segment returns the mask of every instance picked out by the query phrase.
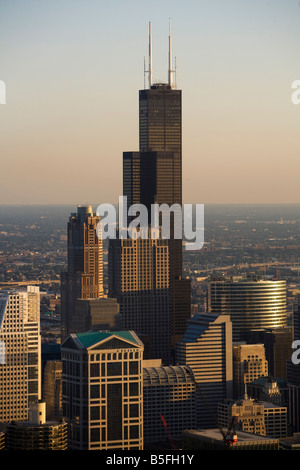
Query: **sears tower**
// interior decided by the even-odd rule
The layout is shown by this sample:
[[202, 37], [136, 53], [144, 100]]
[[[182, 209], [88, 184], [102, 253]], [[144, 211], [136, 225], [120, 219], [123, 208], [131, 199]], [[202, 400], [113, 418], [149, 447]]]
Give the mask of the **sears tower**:
[[[182, 206], [182, 92], [176, 88], [172, 67], [171, 44], [171, 33], [169, 33], [169, 67], [167, 83], [154, 83], [152, 76], [152, 49], [151, 26], [150, 22], [149, 27], [149, 68], [147, 72], [149, 79], [149, 87], [139, 91], [139, 151], [123, 152], [123, 195], [127, 197], [127, 205], [142, 204], [147, 207], [149, 216], [151, 212], [151, 204], [167, 204], [169, 208], [175, 204]], [[176, 221], [176, 214], [171, 212], [171, 225], [170, 238], [167, 242], [168, 260], [168, 287], [170, 351], [174, 348], [175, 343], [182, 338], [186, 328], [187, 320], [190, 316], [190, 281], [182, 279], [182, 239], [174, 239], [174, 232], [173, 228]], [[156, 268], [155, 276], [159, 275]], [[158, 299], [160, 294], [156, 291]], [[130, 327], [135, 328], [134, 324]]]

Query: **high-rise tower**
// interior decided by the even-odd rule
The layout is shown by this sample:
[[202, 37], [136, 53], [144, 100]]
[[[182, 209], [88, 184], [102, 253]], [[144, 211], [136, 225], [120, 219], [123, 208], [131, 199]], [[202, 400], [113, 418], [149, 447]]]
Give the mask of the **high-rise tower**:
[[[152, 204], [160, 205], [164, 204], [169, 207], [170, 223], [170, 238], [166, 240], [168, 255], [167, 264], [160, 265], [155, 262], [155, 256], [153, 251], [151, 264], [146, 260], [150, 257], [142, 255], [143, 251], [147, 252], [150, 246], [148, 240], [141, 240], [138, 246], [139, 252], [139, 272], [135, 271], [134, 283], [137, 287], [140, 273], [146, 272], [154, 287], [156, 278], [168, 279], [168, 289], [158, 290], [152, 290], [152, 300], [156, 295], [160, 300], [156, 305], [161, 305], [162, 292], [164, 299], [168, 296], [169, 312], [169, 318], [167, 322], [167, 311], [164, 306], [164, 321], [169, 324], [168, 339], [165, 337], [165, 346], [168, 340], [170, 352], [174, 347], [175, 343], [183, 336], [191, 311], [190, 281], [182, 279], [182, 240], [175, 237], [175, 223], [182, 223], [178, 219], [178, 213], [171, 207], [175, 205], [181, 209], [182, 205], [182, 104], [181, 91], [176, 89], [173, 83], [173, 75], [171, 55], [171, 39], [169, 35], [169, 78], [168, 83], [153, 83], [152, 70], [152, 50], [151, 27], [150, 23], [149, 32], [149, 88], [139, 91], [139, 151], [123, 152], [123, 195], [127, 197], [128, 208], [134, 204], [141, 204], [146, 207], [150, 217]], [[148, 307], [151, 291], [147, 290], [147, 295], [140, 292], [134, 293], [141, 301], [131, 308], [131, 319], [136, 318], [134, 323], [129, 322], [129, 310], [125, 308], [128, 296], [123, 279], [125, 275], [124, 260], [122, 263], [120, 244], [111, 243], [111, 252], [115, 251], [114, 255], [109, 258], [114, 261], [110, 263], [111, 283], [114, 287], [111, 295], [116, 296], [120, 304], [120, 311], [123, 323], [128, 328], [136, 329], [138, 334], [146, 334], [145, 325], [152, 325], [148, 335], [157, 336], [163, 334], [167, 335], [166, 331], [161, 331], [160, 325], [162, 320], [158, 311], [151, 313]], [[133, 252], [137, 246], [135, 241], [127, 241], [128, 246], [127, 252]], [[141, 320], [143, 315], [150, 315], [146, 322]], [[137, 329], [138, 325], [143, 325], [143, 332]], [[115, 262], [119, 256], [119, 263]], [[163, 268], [163, 272], [158, 271]]]
[[[150, 23], [149, 32], [149, 88], [139, 91], [139, 151], [123, 152], [123, 195], [127, 197], [128, 208], [134, 204], [141, 204], [146, 207], [150, 217], [152, 204], [169, 206], [170, 224], [170, 239], [152, 242], [142, 240], [138, 243], [134, 240], [129, 240], [110, 243], [110, 295], [118, 298], [123, 326], [134, 330], [139, 334], [147, 335], [153, 339], [161, 338], [165, 350], [155, 348], [155, 357], [166, 357], [166, 347], [171, 351], [184, 334], [191, 311], [190, 281], [182, 278], [182, 240], [175, 238], [175, 223], [178, 223], [178, 214], [171, 206], [182, 208], [182, 117], [181, 92], [173, 84], [173, 73], [171, 61], [171, 36], [169, 36], [169, 82], [153, 84], [152, 69], [152, 44]], [[162, 264], [156, 260], [160, 249], [169, 254]], [[136, 263], [136, 255], [139, 261], [138, 270], [133, 271], [133, 267], [125, 260], [131, 255], [132, 262]], [[139, 286], [141, 277], [148, 279], [148, 287], [142, 291]], [[134, 289], [128, 290], [128, 279], [133, 280]], [[164, 279], [164, 286], [157, 286], [156, 279]], [[132, 296], [140, 301], [134, 303], [130, 300]], [[162, 322], [170, 327], [161, 329]], [[164, 305], [168, 298], [168, 308]], [[162, 241], [166, 246], [161, 246]]]
[[228, 278], [216, 279], [212, 278], [209, 284], [208, 299], [208, 310], [213, 313], [229, 314], [233, 325], [233, 341], [249, 341], [250, 330], [272, 328], [276, 329], [286, 327], [287, 323], [287, 317], [286, 313], [287, 307], [286, 281], [282, 280], [278, 281], [258, 277], [248, 278], [243, 277], [234, 279]]
[[197, 416], [197, 427], [208, 427], [215, 426], [215, 422], [213, 416], [217, 412], [218, 403], [225, 398], [232, 398], [232, 326], [229, 315], [225, 315], [198, 313], [189, 322], [184, 337], [176, 346], [176, 362], [183, 365], [189, 366], [193, 372], [199, 394], [196, 412]]
[[41, 398], [41, 348], [40, 325], [40, 295], [39, 288], [34, 286], [28, 286], [26, 291], [18, 290], [0, 291], [0, 354], [0, 389], [0, 423], [8, 423], [12, 421], [20, 421], [27, 420], [29, 404]]
[[143, 450], [143, 376], [142, 363], [144, 346], [133, 331], [95, 331], [79, 334], [73, 334], [62, 344], [63, 384], [63, 414], [69, 423], [69, 450]]
[[[171, 85], [158, 83], [151, 86], [151, 88], [139, 91], [139, 146], [140, 152], [172, 152], [174, 161], [172, 170], [173, 188], [173, 199], [172, 203], [182, 204], [182, 99], [181, 90], [173, 89]], [[156, 200], [157, 203], [168, 202]]]
[[[168, 83], [153, 83], [152, 72], [152, 45], [149, 50], [149, 89], [139, 90], [139, 139], [140, 161], [140, 203], [146, 205], [149, 213], [151, 204], [166, 204], [170, 207], [178, 204], [182, 209], [182, 92], [178, 89], [173, 76], [174, 72], [172, 64], [171, 33], [171, 25], [169, 22], [169, 50]], [[182, 240], [174, 238], [174, 225], [181, 222], [177, 219], [176, 211], [171, 216], [171, 229], [169, 243], [169, 272], [170, 294], [171, 328], [171, 342], [172, 348], [185, 332], [187, 322], [191, 315], [191, 289], [189, 280], [182, 279]], [[149, 28], [149, 44], [152, 44], [151, 28]], [[136, 182], [133, 177], [132, 184], [136, 186]]]
[[100, 218], [94, 214], [91, 206], [78, 206], [77, 213], [71, 214], [68, 224], [68, 271], [61, 274], [61, 298], [62, 320], [62, 338], [66, 338], [70, 333], [81, 331], [81, 319], [76, 316], [77, 310], [76, 305], [77, 299], [96, 299], [103, 298], [103, 241], [97, 234], [97, 228]]

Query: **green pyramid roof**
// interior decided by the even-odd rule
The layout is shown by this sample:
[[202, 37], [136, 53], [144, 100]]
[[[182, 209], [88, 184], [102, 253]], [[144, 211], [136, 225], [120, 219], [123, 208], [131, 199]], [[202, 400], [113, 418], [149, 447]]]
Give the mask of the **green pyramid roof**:
[[84, 346], [82, 347], [88, 348], [112, 336], [116, 336], [126, 341], [134, 342], [135, 344], [139, 345], [141, 344], [136, 336], [130, 331], [91, 331], [89, 332], [81, 333], [77, 333], [76, 336], [80, 342]]

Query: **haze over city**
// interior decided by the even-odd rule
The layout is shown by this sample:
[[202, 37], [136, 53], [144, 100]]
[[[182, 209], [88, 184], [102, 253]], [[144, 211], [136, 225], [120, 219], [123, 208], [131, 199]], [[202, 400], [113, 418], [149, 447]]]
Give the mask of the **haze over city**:
[[48, 2], [11, 0], [0, 5], [0, 77], [7, 85], [7, 103], [0, 107], [0, 146], [2, 177], [0, 192], [0, 204], [46, 204], [115, 203], [122, 191], [122, 151], [138, 149], [138, 90], [144, 88], [144, 58], [148, 53], [148, 22], [152, 24], [153, 46], [153, 75], [155, 81], [166, 81], [168, 67], [168, 22], [171, 17], [173, 56], [177, 61], [177, 85], [183, 94], [183, 200], [187, 203], [298, 203], [299, 145], [298, 125], [300, 116], [300, 107], [291, 103], [291, 83], [300, 78], [300, 10], [298, 1], [274, 0], [158, 2], [116, 1], [57, 1]]

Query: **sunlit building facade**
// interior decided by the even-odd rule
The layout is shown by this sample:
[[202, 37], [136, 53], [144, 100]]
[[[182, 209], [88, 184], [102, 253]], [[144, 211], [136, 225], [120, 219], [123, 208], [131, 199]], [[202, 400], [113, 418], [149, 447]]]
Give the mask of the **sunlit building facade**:
[[101, 237], [98, 237], [98, 224], [100, 221], [100, 217], [93, 213], [92, 206], [78, 206], [76, 213], [72, 213], [69, 219], [67, 231], [68, 237], [68, 264], [67, 271], [62, 273], [61, 278], [61, 335], [64, 340], [70, 333], [75, 332], [82, 331], [82, 312], [77, 307], [77, 303], [78, 299], [96, 299], [103, 298], [104, 294], [103, 289], [103, 241]]
[[61, 348], [62, 353], [63, 417], [68, 421], [69, 450], [143, 450], [143, 373], [142, 369], [143, 351], [143, 344], [133, 331], [120, 331], [114, 332], [96, 331], [86, 333], [72, 334], [64, 341]]
[[8, 424], [5, 439], [5, 449], [13, 451], [54, 451], [67, 450], [67, 423], [61, 420], [53, 421], [54, 420], [48, 421], [46, 418], [46, 406], [45, 402], [30, 403], [28, 420], [23, 422], [13, 422]]
[[5, 423], [13, 421], [22, 421], [28, 418], [29, 404], [41, 398], [41, 348], [40, 325], [40, 295], [39, 288], [34, 286], [28, 286], [26, 290], [13, 290], [0, 292], [0, 344], [1, 348], [0, 373], [0, 423]]
[[249, 331], [254, 329], [286, 327], [287, 323], [287, 304], [286, 281], [282, 280], [267, 280], [258, 278], [254, 279], [239, 279], [231, 279], [213, 280], [209, 283], [208, 306], [208, 310], [213, 313], [218, 313], [230, 315], [233, 328], [233, 341], [248, 341]]
[[110, 241], [109, 252], [109, 288], [110, 296], [116, 298], [120, 307], [120, 321], [122, 329], [133, 329], [137, 334], [147, 338], [149, 346], [149, 357], [155, 359], [162, 359], [165, 364], [169, 364], [170, 359], [171, 337], [170, 301], [169, 282], [169, 252], [168, 241], [160, 238], [156, 239], [132, 239], [122, 240], [118, 239]]
[[232, 398], [232, 327], [229, 316], [225, 315], [216, 315], [200, 313], [194, 316], [189, 322], [184, 337], [176, 346], [176, 362], [190, 367], [193, 372], [194, 378], [197, 385], [198, 400], [197, 407], [197, 425], [203, 427], [214, 426], [218, 403], [226, 398]]
[[268, 376], [268, 363], [265, 354], [265, 349], [263, 344], [238, 344], [233, 346], [233, 389], [235, 398], [239, 398], [243, 396], [248, 384], [259, 378]]

